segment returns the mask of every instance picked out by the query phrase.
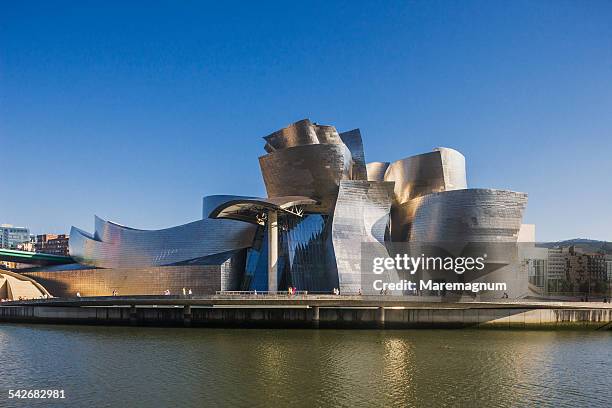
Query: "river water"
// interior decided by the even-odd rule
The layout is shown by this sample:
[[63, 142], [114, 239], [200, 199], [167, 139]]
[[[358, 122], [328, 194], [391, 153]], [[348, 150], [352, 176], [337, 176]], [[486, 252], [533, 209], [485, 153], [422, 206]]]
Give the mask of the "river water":
[[[568, 406], [610, 407], [612, 403], [612, 332], [443, 330], [394, 331], [360, 330], [298, 330], [142, 328], [0, 324], [0, 407], [72, 406], [77, 407], [173, 407], [246, 406], [250, 407], [433, 406]], [[20, 400], [7, 398], [10, 389], [64, 389], [66, 398], [62, 400]]]

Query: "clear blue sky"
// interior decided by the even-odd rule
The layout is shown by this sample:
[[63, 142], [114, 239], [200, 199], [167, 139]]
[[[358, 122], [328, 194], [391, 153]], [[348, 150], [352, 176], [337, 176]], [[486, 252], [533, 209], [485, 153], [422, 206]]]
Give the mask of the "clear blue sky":
[[152, 2], [1, 2], [0, 10], [0, 222], [29, 226], [34, 233], [69, 231], [71, 224], [92, 231], [94, 214], [137, 228], [162, 228], [201, 218], [201, 196], [212, 194], [265, 195], [257, 158], [264, 153], [262, 136], [304, 117], [345, 130], [360, 127], [364, 138], [367, 161], [390, 161], [444, 146], [456, 148], [467, 156], [469, 186], [511, 189], [530, 193], [525, 222], [536, 223], [539, 241], [583, 237], [612, 240], [612, 3], [608, 1], [358, 2]]

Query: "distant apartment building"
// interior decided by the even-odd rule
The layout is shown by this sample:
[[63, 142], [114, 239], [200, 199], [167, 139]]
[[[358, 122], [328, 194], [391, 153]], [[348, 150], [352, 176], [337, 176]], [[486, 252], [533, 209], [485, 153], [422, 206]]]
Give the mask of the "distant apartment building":
[[578, 248], [573, 247], [563, 248], [566, 255], [567, 272], [569, 287], [573, 292], [590, 293], [599, 293], [607, 291], [608, 287], [606, 255], [598, 253], [590, 253]]
[[589, 283], [592, 289], [598, 292], [602, 291], [605, 289], [603, 285], [608, 281], [607, 277], [606, 262], [606, 255], [597, 253], [595, 254], [587, 254], [587, 268]]
[[24, 242], [20, 244], [18, 244], [16, 249], [18, 250], [30, 252], [35, 252], [35, 248], [36, 236], [34, 235], [30, 235], [30, 238], [28, 242]]
[[549, 248], [547, 256], [547, 292], [563, 292], [564, 283], [567, 281], [567, 266], [566, 257], [563, 252], [563, 249], [559, 248]]
[[564, 292], [569, 293], [600, 294], [609, 291], [610, 285], [610, 271], [612, 268], [612, 262], [609, 264], [612, 259], [609, 255], [598, 253], [593, 253], [571, 246], [560, 248], [552, 248], [548, 249], [547, 276], [547, 292], [554, 293]]
[[37, 252], [58, 255], [63, 255], [67, 256], [69, 253], [69, 235], [63, 234], [44, 234], [42, 235], [37, 235], [34, 245], [34, 251]]
[[0, 248], [12, 249], [16, 249], [21, 244], [26, 243], [30, 241], [30, 232], [28, 228], [22, 227], [16, 227], [12, 225], [8, 224], [0, 224]]
[[566, 261], [568, 287], [569, 291], [576, 292], [588, 292], [588, 257], [586, 254], [572, 246], [568, 248], [563, 248]]
[[571, 246], [569, 247], [541, 248], [523, 248], [523, 262], [526, 269], [529, 285], [531, 292], [542, 295], [547, 294], [572, 295], [591, 294], [598, 295], [609, 293], [612, 286], [612, 256], [599, 253], [593, 253]]

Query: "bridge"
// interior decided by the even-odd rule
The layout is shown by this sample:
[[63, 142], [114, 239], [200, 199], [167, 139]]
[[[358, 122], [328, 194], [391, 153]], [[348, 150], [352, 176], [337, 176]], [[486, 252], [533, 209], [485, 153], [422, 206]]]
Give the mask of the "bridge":
[[38, 253], [25, 251], [0, 248], [0, 261], [12, 262], [35, 265], [46, 266], [71, 264], [76, 262], [69, 256], [64, 256], [42, 253]]

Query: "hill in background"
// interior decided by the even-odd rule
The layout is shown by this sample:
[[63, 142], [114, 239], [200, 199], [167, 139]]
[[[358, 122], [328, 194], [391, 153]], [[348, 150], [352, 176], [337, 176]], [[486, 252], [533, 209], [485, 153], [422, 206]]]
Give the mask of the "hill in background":
[[537, 243], [537, 247], [544, 247], [548, 248], [559, 247], [567, 247], [574, 246], [583, 250], [587, 252], [599, 253], [603, 253], [607, 254], [612, 255], [612, 242], [595, 240], [580, 238], [567, 240], [554, 242]]

